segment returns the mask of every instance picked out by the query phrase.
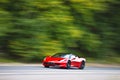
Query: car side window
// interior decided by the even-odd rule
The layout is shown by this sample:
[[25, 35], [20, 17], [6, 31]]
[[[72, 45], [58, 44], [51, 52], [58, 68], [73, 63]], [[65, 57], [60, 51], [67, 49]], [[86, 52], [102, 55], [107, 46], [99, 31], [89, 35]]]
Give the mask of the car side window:
[[71, 55], [70, 59], [71, 58], [72, 59], [77, 57], [75, 55]]
[[64, 55], [63, 58], [69, 58], [69, 55]]

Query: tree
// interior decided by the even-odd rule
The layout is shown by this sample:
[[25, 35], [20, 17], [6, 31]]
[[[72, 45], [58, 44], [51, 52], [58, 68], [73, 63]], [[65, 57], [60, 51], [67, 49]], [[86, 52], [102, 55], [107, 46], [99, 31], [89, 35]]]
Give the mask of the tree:
[[0, 16], [1, 21], [0, 26], [4, 26], [0, 28], [1, 48], [2, 52], [6, 53], [8, 55], [14, 57], [12, 58], [20, 59], [28, 61], [39, 60], [46, 55], [55, 54], [53, 53], [64, 51], [70, 52], [73, 51], [80, 55], [82, 55], [88, 57], [99, 57], [115, 55], [120, 55], [115, 53], [119, 53], [119, 24], [119, 16], [119, 12], [115, 13], [113, 12], [119, 11], [119, 1], [117, 0], [64, 0], [1, 0], [0, 2], [1, 6], [0, 11], [1, 15]]

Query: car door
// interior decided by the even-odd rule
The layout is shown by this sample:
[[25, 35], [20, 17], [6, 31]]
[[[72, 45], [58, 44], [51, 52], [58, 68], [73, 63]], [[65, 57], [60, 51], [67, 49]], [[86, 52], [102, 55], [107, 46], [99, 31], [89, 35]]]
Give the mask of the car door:
[[79, 63], [78, 58], [77, 56], [73, 55], [71, 55], [71, 66], [76, 67], [77, 67]]

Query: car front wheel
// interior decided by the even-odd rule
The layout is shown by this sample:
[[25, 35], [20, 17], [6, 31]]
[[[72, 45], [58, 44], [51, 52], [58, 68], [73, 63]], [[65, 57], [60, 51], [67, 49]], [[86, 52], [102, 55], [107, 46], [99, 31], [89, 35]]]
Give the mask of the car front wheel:
[[44, 66], [45, 68], [49, 68], [49, 66]]
[[71, 65], [71, 62], [69, 60], [66, 65], [66, 69], [70, 69]]

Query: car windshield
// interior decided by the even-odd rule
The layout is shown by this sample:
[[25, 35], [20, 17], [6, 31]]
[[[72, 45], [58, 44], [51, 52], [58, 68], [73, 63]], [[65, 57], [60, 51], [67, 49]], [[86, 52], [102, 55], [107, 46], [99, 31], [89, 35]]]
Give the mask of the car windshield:
[[65, 58], [69, 58], [70, 56], [70, 54], [60, 53], [58, 53], [54, 55], [51, 57], [56, 57]]

